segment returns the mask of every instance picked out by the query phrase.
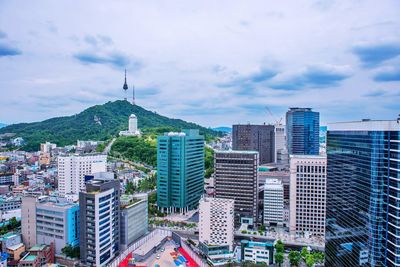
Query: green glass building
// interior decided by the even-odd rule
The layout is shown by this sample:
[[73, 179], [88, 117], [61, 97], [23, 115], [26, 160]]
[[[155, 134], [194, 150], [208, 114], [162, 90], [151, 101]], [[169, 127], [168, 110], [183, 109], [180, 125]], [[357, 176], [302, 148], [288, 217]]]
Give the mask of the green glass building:
[[164, 212], [173, 213], [184, 213], [197, 207], [201, 196], [204, 190], [204, 136], [200, 135], [198, 130], [184, 130], [179, 133], [174, 132], [166, 133], [162, 136], [158, 136], [157, 149], [157, 204], [159, 209]]

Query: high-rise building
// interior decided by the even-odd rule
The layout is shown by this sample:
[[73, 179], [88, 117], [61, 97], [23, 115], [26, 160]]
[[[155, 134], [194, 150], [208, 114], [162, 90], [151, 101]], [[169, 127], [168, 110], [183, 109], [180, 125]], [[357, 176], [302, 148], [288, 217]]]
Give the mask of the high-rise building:
[[328, 125], [327, 142], [327, 215], [326, 238], [326, 266], [400, 266], [400, 197], [400, 124], [395, 121], [378, 121], [365, 120], [356, 122], [333, 123]]
[[37, 198], [32, 196], [23, 196], [22, 198], [21, 209], [21, 227], [22, 239], [24, 244], [28, 249], [35, 245], [36, 245], [36, 236], [37, 238], [36, 231], [36, 204]]
[[252, 125], [248, 124], [246, 125], [233, 125], [232, 134], [232, 146], [233, 150], [238, 150], [259, 151], [259, 164], [271, 163], [275, 161], [275, 130], [273, 125]]
[[183, 130], [183, 132], [177, 133], [170, 132], [158, 137], [157, 148], [157, 204], [160, 209], [166, 212], [177, 212], [184, 213], [197, 207], [201, 196], [204, 190], [204, 136], [200, 135], [198, 130]]
[[319, 112], [315, 112], [310, 108], [290, 108], [286, 115], [286, 131], [288, 151], [290, 155], [294, 154], [303, 155], [319, 155]]
[[120, 238], [120, 184], [118, 180], [108, 178], [106, 174], [101, 176], [97, 176], [86, 183], [86, 192], [79, 192], [80, 218], [80, 256], [82, 264], [89, 266], [105, 267], [119, 252]]
[[36, 203], [36, 233], [37, 237], [36, 240], [38, 244], [47, 245], [54, 243], [55, 251], [56, 254], [61, 254], [63, 248], [68, 245], [75, 246], [79, 245], [79, 205], [73, 203], [59, 202], [57, 200], [46, 199], [40, 200]]
[[289, 161], [289, 157], [287, 149], [286, 138], [285, 127], [283, 124], [277, 123], [274, 126], [274, 132], [275, 130], [274, 137], [275, 138], [274, 147], [275, 150], [274, 155], [275, 163], [279, 164], [280, 165], [284, 165], [288, 166]]
[[58, 188], [59, 192], [63, 195], [70, 194], [77, 194], [80, 192], [85, 190], [85, 185], [84, 176], [89, 174], [106, 171], [106, 162], [107, 156], [100, 154], [92, 154], [86, 155], [78, 155], [58, 156]]
[[129, 245], [144, 235], [148, 232], [148, 200], [147, 194], [135, 195], [137, 196], [129, 195], [122, 195], [120, 199], [121, 205], [120, 213], [121, 231], [121, 250], [125, 250]]
[[290, 160], [290, 217], [289, 221], [291, 234], [309, 237], [318, 237], [323, 238], [325, 234], [326, 197], [326, 165], [327, 161], [326, 157], [317, 155], [291, 155]]
[[278, 225], [282, 226], [284, 222], [284, 188], [281, 180], [275, 179], [266, 179], [264, 187], [264, 224], [269, 226], [272, 225]]
[[235, 201], [235, 224], [241, 223], [256, 224], [258, 216], [258, 155], [259, 155], [257, 151], [215, 151], [214, 156], [215, 178], [215, 195], [217, 198], [232, 199]]
[[199, 241], [209, 246], [214, 246], [229, 245], [229, 251], [233, 251], [234, 235], [234, 200], [228, 199], [214, 198], [204, 197], [200, 199], [199, 208]]

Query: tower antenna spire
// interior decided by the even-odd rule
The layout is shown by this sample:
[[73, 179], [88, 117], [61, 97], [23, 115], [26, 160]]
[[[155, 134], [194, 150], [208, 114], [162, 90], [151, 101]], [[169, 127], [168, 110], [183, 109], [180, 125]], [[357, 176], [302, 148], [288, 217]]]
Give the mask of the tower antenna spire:
[[123, 87], [124, 92], [125, 90], [125, 96], [124, 100], [127, 100], [127, 92], [128, 88], [126, 74], [126, 68], [125, 70], [125, 81]]

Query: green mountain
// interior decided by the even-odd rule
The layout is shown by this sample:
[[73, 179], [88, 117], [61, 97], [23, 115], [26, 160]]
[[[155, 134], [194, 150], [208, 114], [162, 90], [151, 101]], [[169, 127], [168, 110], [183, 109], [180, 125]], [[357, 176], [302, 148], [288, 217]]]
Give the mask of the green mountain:
[[128, 126], [128, 118], [131, 114], [135, 114], [138, 119], [138, 127], [145, 133], [160, 133], [173, 130], [175, 131], [187, 128], [200, 129], [200, 132], [207, 137], [217, 136], [219, 133], [213, 130], [188, 122], [178, 119], [173, 119], [166, 117], [145, 109], [137, 105], [133, 105], [126, 101], [119, 100], [112, 102], [108, 102], [102, 105], [98, 105], [91, 107], [76, 115], [64, 117], [58, 117], [39, 122], [13, 124], [0, 129], [0, 134], [5, 133], [14, 133], [18, 136], [23, 137], [27, 144], [24, 148], [29, 151], [38, 150], [40, 143], [47, 141], [55, 143], [59, 146], [75, 144], [77, 140], [107, 140], [118, 134], [122, 130], [127, 130]]
[[6, 126], [7, 126], [7, 124], [1, 123], [0, 124], [0, 128], [2, 128]]

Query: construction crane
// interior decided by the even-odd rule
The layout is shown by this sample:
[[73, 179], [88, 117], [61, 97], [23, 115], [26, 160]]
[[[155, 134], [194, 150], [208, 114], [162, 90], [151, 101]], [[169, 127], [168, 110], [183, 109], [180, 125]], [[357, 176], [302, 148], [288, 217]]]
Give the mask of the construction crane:
[[270, 115], [275, 121], [276, 126], [277, 125], [281, 125], [282, 123], [283, 118], [281, 117], [279, 120], [277, 119], [276, 118], [269, 108], [267, 107], [269, 106], [265, 106], [265, 107], [267, 111]]

